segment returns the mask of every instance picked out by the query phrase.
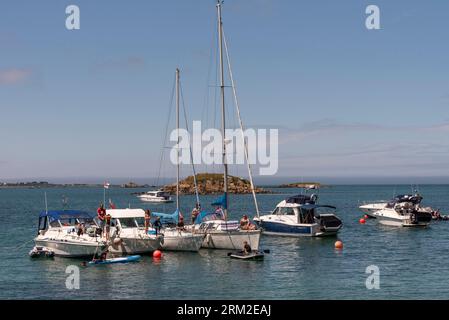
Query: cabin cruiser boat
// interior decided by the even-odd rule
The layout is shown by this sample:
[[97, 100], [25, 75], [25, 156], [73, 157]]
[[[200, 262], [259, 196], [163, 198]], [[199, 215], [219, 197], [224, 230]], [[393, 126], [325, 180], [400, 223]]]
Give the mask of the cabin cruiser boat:
[[162, 190], [158, 190], [154, 191], [149, 191], [144, 193], [137, 196], [141, 201], [159, 203], [168, 203], [173, 202], [169, 193]]
[[[91, 257], [102, 252], [107, 247], [107, 243], [100, 238], [100, 229], [94, 219], [94, 215], [87, 212], [75, 210], [63, 210], [61, 211], [45, 211], [40, 213], [39, 217], [38, 236], [34, 239], [37, 252], [41, 247], [54, 253], [55, 256], [68, 257]], [[84, 225], [85, 232], [79, 234], [77, 229], [80, 225]]]
[[[335, 207], [327, 205], [316, 205], [317, 195], [297, 195], [288, 198], [280, 202], [272, 213], [254, 218], [254, 220], [262, 229], [264, 234], [270, 235], [289, 236], [293, 237], [306, 236], [316, 237], [336, 235], [342, 226], [342, 221], [333, 213], [327, 212], [330, 210], [335, 210]], [[326, 212], [322, 212], [324, 209]]]
[[397, 196], [391, 200], [386, 202], [373, 203], [371, 204], [366, 204], [359, 206], [359, 209], [371, 218], [377, 218], [377, 212], [386, 208], [393, 208], [396, 204], [400, 204], [407, 203], [412, 206], [416, 211], [424, 213], [429, 213], [433, 216], [438, 212], [430, 207], [422, 207], [421, 204], [423, 197], [417, 193], [413, 195], [407, 194]]
[[388, 203], [383, 209], [373, 212], [372, 215], [378, 220], [380, 224], [391, 226], [414, 227], [425, 227], [431, 222], [432, 218], [432, 214], [429, 212], [419, 210], [414, 202], [399, 202], [395, 203]]
[[109, 252], [119, 254], [128, 254], [149, 253], [161, 248], [163, 237], [162, 235], [158, 235], [154, 229], [150, 228], [146, 234], [145, 231], [144, 223], [145, 211], [142, 209], [109, 209], [105, 212], [111, 216], [111, 220], [110, 241]]

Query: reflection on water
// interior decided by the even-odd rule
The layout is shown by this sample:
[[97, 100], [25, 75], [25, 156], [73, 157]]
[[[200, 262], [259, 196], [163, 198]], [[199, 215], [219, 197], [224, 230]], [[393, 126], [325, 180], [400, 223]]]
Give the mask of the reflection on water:
[[[163, 259], [157, 260], [148, 255], [135, 263], [81, 267], [81, 260], [56, 258], [31, 260], [27, 255], [33, 244], [27, 242], [36, 234], [37, 217], [43, 206], [43, 190], [28, 189], [18, 190], [0, 190], [0, 255], [0, 298], [73, 299], [260, 299], [352, 299], [449, 298], [449, 266], [446, 259], [449, 246], [449, 222], [434, 223], [427, 229], [394, 228], [380, 225], [371, 219], [364, 225], [360, 225], [357, 220], [363, 215], [357, 208], [360, 201], [391, 198], [393, 191], [392, 186], [336, 186], [320, 192], [320, 203], [336, 205], [344, 226], [338, 237], [344, 244], [344, 250], [334, 250], [335, 238], [295, 238], [262, 236], [261, 248], [270, 250], [263, 261], [244, 261], [229, 259], [227, 250], [202, 250], [198, 253], [164, 252]], [[60, 208], [62, 195], [68, 196], [70, 208], [94, 211], [103, 197], [103, 189], [82, 188], [74, 189], [46, 189], [50, 208]], [[449, 213], [449, 186], [421, 186], [425, 204], [441, 209], [443, 213]], [[141, 203], [125, 189], [111, 189], [109, 196], [118, 206], [151, 208], [160, 211], [173, 212], [174, 204], [153, 205]], [[249, 195], [231, 196], [231, 217], [238, 218], [244, 213], [253, 215], [254, 209]], [[66, 290], [66, 266], [74, 264], [80, 267], [81, 279], [81, 290]], [[258, 197], [262, 211], [269, 211], [288, 194], [298, 190], [283, 189], [281, 194], [262, 195]], [[366, 267], [373, 264], [379, 266], [381, 275], [380, 290], [366, 290]], [[182, 211], [188, 216], [195, 197], [185, 195], [182, 199]], [[397, 193], [411, 192], [408, 186], [395, 188]], [[203, 208], [216, 197], [203, 197]]]

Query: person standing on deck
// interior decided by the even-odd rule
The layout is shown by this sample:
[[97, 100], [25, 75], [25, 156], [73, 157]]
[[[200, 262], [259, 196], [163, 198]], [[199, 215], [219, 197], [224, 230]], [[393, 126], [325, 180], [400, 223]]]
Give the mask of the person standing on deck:
[[104, 206], [102, 202], [97, 210], [97, 217], [100, 223], [101, 233], [102, 237], [104, 232], [105, 226], [105, 221], [106, 211], [104, 208]]
[[148, 209], [146, 210], [145, 211], [144, 223], [145, 229], [145, 234], [147, 234], [151, 223], [150, 221], [151, 219], [151, 211]]

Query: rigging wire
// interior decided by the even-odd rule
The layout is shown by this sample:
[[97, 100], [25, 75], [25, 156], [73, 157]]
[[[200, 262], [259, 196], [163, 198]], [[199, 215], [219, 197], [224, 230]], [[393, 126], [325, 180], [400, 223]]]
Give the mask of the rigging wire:
[[165, 128], [164, 136], [163, 137], [161, 147], [161, 154], [159, 163], [158, 174], [156, 182], [156, 186], [160, 186], [159, 184], [161, 176], [161, 170], [163, 165], [165, 144], [167, 139], [169, 123], [171, 118], [171, 115], [173, 107], [174, 96], [175, 90], [176, 80], [174, 80], [172, 90], [169, 106], [169, 110]]

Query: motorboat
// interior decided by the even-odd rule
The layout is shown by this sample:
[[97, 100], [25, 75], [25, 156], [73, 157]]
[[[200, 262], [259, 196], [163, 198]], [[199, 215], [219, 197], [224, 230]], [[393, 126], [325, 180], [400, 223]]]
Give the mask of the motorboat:
[[162, 190], [157, 190], [153, 191], [148, 191], [144, 193], [137, 196], [141, 201], [157, 203], [168, 203], [173, 202], [169, 193]]
[[423, 198], [420, 194], [417, 193], [413, 194], [406, 194], [398, 195], [389, 201], [380, 202], [368, 204], [364, 204], [358, 207], [360, 210], [365, 213], [368, 217], [373, 218], [377, 218], [377, 212], [386, 208], [392, 208], [398, 205], [406, 203], [410, 206], [411, 205], [417, 212], [426, 213], [430, 213], [434, 217], [438, 217], [438, 211], [433, 209], [430, 207], [423, 207], [421, 204]]
[[[38, 235], [34, 240], [35, 244], [35, 248], [33, 252], [39, 252], [43, 250], [53, 252], [55, 256], [68, 257], [91, 257], [101, 252], [107, 247], [107, 243], [100, 236], [100, 229], [94, 219], [95, 215], [88, 212], [76, 210], [46, 211], [39, 213]], [[85, 231], [79, 232], [80, 228]]]
[[115, 254], [127, 255], [152, 252], [161, 248], [163, 240], [163, 235], [157, 233], [155, 229], [149, 228], [146, 233], [144, 223], [145, 211], [142, 209], [131, 209], [107, 209], [106, 214], [111, 216], [111, 224], [109, 240], [110, 245], [108, 249], [110, 253]]
[[316, 204], [317, 196], [313, 194], [311, 195], [296, 195], [288, 198], [280, 202], [270, 214], [254, 218], [254, 221], [263, 229], [263, 234], [272, 235], [296, 237], [303, 236], [319, 237], [336, 235], [342, 226], [342, 221], [333, 213], [337, 209], [333, 206], [327, 205], [320, 205]]
[[422, 211], [418, 210], [414, 202], [398, 202], [396, 203], [390, 203], [386, 205], [383, 209], [373, 212], [372, 215], [378, 220], [380, 224], [391, 226], [410, 227], [426, 227], [432, 220], [432, 215], [430, 212]]

